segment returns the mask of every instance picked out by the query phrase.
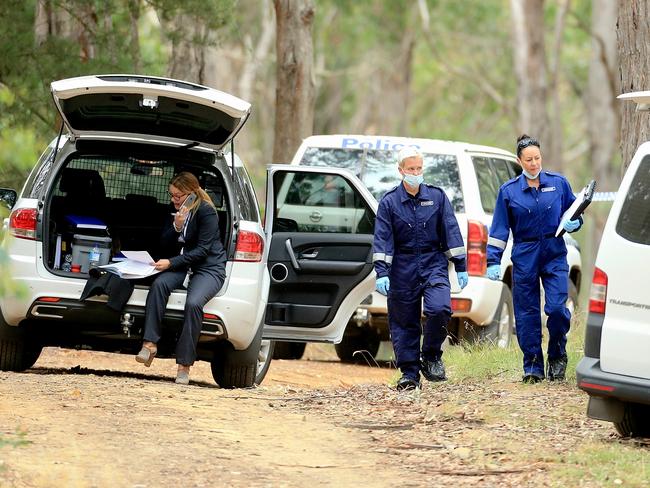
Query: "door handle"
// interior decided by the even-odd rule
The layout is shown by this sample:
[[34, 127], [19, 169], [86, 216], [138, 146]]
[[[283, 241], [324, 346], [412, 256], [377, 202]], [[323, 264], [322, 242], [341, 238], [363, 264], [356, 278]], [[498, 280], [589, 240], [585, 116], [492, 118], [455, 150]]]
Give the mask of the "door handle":
[[291, 261], [292, 265], [296, 271], [300, 271], [300, 266], [297, 260], [294, 252], [292, 246], [291, 241], [292, 240], [288, 239], [285, 242], [285, 247]]
[[316, 259], [319, 253], [319, 249], [313, 248], [304, 253], [301, 253], [300, 256], [301, 258], [310, 259]]

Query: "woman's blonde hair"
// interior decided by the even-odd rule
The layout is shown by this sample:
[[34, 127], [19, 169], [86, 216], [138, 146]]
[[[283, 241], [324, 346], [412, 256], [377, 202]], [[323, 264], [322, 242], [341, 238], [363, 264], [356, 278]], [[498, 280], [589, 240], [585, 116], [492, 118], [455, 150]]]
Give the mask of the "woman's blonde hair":
[[188, 207], [188, 210], [193, 210], [200, 205], [201, 201], [205, 201], [214, 208], [215, 206], [209, 195], [200, 186], [197, 177], [193, 174], [184, 170], [183, 172], [179, 173], [172, 178], [169, 183], [184, 193], [194, 192], [198, 197], [192, 205]]

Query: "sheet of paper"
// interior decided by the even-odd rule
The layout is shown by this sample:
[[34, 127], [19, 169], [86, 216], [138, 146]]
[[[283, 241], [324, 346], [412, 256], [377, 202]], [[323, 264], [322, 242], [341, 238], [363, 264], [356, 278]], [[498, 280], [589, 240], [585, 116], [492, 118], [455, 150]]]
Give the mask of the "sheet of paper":
[[121, 277], [127, 279], [136, 279], [150, 276], [159, 272], [155, 267], [147, 263], [127, 259], [122, 261], [105, 265], [98, 267], [113, 273], [117, 274]]
[[121, 250], [121, 254], [129, 260], [147, 264], [148, 265], [154, 261], [153, 259], [147, 251], [127, 251]]

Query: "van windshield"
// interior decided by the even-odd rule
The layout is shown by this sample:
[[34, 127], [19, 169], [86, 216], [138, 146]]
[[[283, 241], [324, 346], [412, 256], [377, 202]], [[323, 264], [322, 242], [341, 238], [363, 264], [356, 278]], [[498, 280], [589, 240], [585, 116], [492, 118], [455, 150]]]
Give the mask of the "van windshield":
[[[345, 168], [354, 173], [364, 184], [378, 201], [385, 192], [395, 187], [402, 180], [397, 168], [395, 151], [353, 148], [348, 149], [340, 148], [327, 148], [309, 147], [305, 152], [299, 164], [310, 166]], [[451, 155], [428, 153], [423, 153], [425, 182], [443, 188], [456, 213], [464, 212], [464, 204], [456, 156]]]

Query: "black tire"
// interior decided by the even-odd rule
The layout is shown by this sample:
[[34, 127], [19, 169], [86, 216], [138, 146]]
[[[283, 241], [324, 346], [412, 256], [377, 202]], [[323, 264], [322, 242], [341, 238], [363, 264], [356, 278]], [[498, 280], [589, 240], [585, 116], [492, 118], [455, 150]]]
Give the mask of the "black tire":
[[306, 346], [306, 343], [302, 342], [293, 342], [275, 341], [273, 353], [273, 359], [278, 359], [297, 360], [301, 359], [304, 354]]
[[[237, 388], [248, 388], [253, 386], [257, 380], [261, 381], [265, 377], [272, 357], [272, 341], [262, 341], [263, 324], [260, 324], [256, 336], [246, 350], [235, 350], [231, 343], [226, 341], [221, 342], [215, 350], [211, 362], [211, 371], [214, 379], [219, 386], [226, 389]], [[260, 365], [260, 353], [266, 347], [265, 364]]]
[[[365, 355], [368, 354], [374, 359], [378, 352], [381, 342], [379, 336], [372, 331], [363, 329], [353, 334], [345, 334], [341, 342], [335, 345], [335, 351], [340, 360], [345, 363], [365, 363], [369, 358]], [[352, 326], [349, 323], [348, 327]], [[356, 324], [352, 327], [356, 327]]]
[[475, 324], [467, 323], [459, 325], [459, 335], [461, 339], [470, 342], [497, 346], [501, 348], [507, 348], [511, 342], [514, 331], [514, 309], [512, 295], [508, 286], [504, 284], [499, 303], [492, 321], [487, 325], [483, 326], [479, 326]]
[[568, 293], [568, 297], [566, 305], [570, 312], [572, 319], [575, 315], [575, 313], [578, 308], [578, 291], [575, 284], [569, 279]]
[[275, 342], [267, 340], [262, 340], [258, 357], [256, 368], [256, 374], [254, 382], [257, 385], [261, 384], [267, 373], [269, 368], [272, 361], [274, 350]]
[[24, 326], [15, 327], [7, 325], [2, 317], [0, 317], [0, 370], [18, 372], [23, 371], [32, 367], [38, 359], [42, 350], [42, 346], [29, 338], [28, 332]]
[[650, 437], [650, 405], [631, 403], [627, 402], [624, 406], [624, 413], [622, 421], [614, 423], [615, 428], [620, 435], [626, 437]]

